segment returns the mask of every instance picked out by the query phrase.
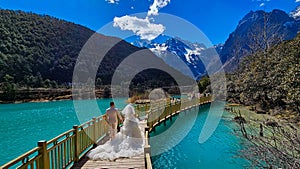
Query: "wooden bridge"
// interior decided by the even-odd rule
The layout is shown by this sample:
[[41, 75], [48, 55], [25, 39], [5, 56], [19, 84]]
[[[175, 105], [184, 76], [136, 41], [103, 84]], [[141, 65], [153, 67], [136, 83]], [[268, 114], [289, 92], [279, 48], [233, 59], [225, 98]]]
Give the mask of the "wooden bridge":
[[182, 111], [198, 106], [210, 103], [213, 99], [210, 97], [201, 97], [203, 98], [190, 100], [188, 99], [181, 99], [181, 101], [175, 102], [169, 102], [165, 105], [159, 103], [152, 105], [151, 110], [149, 104], [139, 105], [136, 106], [136, 112], [140, 117], [147, 116], [148, 118], [141, 124], [145, 134], [145, 139], [144, 154], [133, 158], [124, 158], [113, 161], [97, 161], [89, 160], [86, 156], [87, 152], [96, 146], [96, 145], [103, 144], [108, 140], [108, 125], [102, 116], [93, 119], [79, 126], [75, 126], [70, 130], [65, 132], [49, 141], [39, 141], [36, 147], [13, 160], [0, 167], [0, 169], [11, 169], [15, 168], [22, 169], [59, 169], [72, 168], [76, 169], [80, 168], [89, 169], [115, 168], [122, 169], [135, 168], [152, 169], [151, 157], [150, 152], [150, 147], [148, 139], [149, 133], [159, 124], [174, 116]]

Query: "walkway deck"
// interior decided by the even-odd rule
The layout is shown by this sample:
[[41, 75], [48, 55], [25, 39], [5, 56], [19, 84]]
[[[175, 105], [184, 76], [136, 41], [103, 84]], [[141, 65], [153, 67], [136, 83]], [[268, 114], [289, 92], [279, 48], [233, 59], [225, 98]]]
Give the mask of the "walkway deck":
[[[145, 120], [141, 127], [143, 130], [147, 127], [147, 131], [144, 131], [146, 137], [144, 150], [144, 154], [137, 157], [118, 159], [115, 161], [97, 161], [89, 160], [84, 154], [95, 142], [95, 141], [106, 136], [108, 131], [108, 126], [103, 115], [92, 119], [85, 123], [78, 126], [76, 125], [71, 129], [48, 141], [44, 140], [39, 141], [36, 147], [5, 164], [0, 167], [0, 169], [13, 169], [17, 168], [28, 169], [47, 169], [70, 168], [79, 169], [77, 168], [90, 169], [101, 169], [108, 168], [112, 169], [135, 168], [139, 169], [142, 168], [152, 169], [152, 166], [150, 153], [151, 147], [148, 140], [148, 135], [155, 126], [169, 119], [183, 111], [192, 107], [205, 105], [212, 102], [212, 96], [202, 97], [199, 99], [182, 99], [175, 102], [171, 102], [166, 105], [159, 103], [151, 108], [149, 104], [137, 106], [136, 110], [140, 117], [147, 115], [147, 121]], [[97, 144], [103, 144], [108, 140], [107, 138], [102, 140]]]
[[[143, 154], [132, 158], [124, 158], [118, 159], [114, 161], [104, 160], [99, 160], [97, 161], [91, 160], [87, 157], [83, 157], [80, 161], [73, 166], [72, 169], [145, 169], [145, 163], [144, 152]], [[146, 121], [145, 121], [140, 125], [144, 133], [145, 128], [146, 124]], [[106, 138], [102, 140], [97, 144], [99, 145], [103, 144], [108, 140], [107, 136]]]
[[145, 169], [145, 166], [144, 155], [141, 155], [136, 157], [130, 158], [118, 159], [115, 161], [94, 161], [90, 160], [86, 157], [85, 157], [78, 163], [72, 168], [75, 169], [127, 169], [131, 168], [138, 169]]

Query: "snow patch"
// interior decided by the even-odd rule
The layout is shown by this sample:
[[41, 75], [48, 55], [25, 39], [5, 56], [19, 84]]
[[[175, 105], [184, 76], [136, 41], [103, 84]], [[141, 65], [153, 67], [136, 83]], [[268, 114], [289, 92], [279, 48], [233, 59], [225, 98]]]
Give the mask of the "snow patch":
[[299, 20], [300, 20], [300, 6], [298, 6], [295, 10], [290, 13], [290, 14], [294, 19]]
[[202, 50], [204, 49], [202, 48], [197, 47], [195, 50], [191, 50], [186, 48], [187, 53], [185, 55], [186, 60], [190, 63], [195, 60], [192, 56], [199, 56], [200, 55]]

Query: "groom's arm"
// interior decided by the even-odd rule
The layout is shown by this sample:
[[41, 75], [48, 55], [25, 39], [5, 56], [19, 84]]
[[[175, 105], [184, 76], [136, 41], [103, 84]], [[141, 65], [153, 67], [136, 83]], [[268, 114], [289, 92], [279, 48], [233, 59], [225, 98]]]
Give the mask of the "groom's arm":
[[108, 119], [107, 110], [106, 112], [103, 116], [104, 120], [108, 123]]
[[118, 117], [121, 121], [122, 122], [123, 122], [123, 118], [118, 110], [116, 110], [116, 112]]

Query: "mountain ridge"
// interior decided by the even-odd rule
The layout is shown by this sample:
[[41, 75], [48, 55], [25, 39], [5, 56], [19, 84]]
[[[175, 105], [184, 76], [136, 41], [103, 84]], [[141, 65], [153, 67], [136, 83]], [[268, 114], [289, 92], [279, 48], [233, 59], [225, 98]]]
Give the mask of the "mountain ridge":
[[282, 10], [274, 9], [273, 11], [267, 12], [260, 10], [254, 12], [252, 11], [243, 17], [236, 28], [229, 36], [229, 37], [224, 44], [222, 49], [219, 54], [220, 54], [221, 61], [225, 64], [224, 69], [227, 71], [231, 71], [236, 69], [239, 63], [242, 58], [247, 56], [256, 52], [262, 51], [285, 40], [290, 40], [294, 38], [297, 34], [299, 30], [300, 23], [283, 11]]
[[[275, 8], [272, 12], [266, 12], [262, 10], [255, 11], [251, 11], [244, 16], [239, 22], [235, 30], [229, 34], [228, 39], [222, 44], [218, 44], [212, 47], [207, 48], [202, 44], [193, 43], [176, 37], [170, 37], [163, 35], [159, 35], [158, 40], [150, 41], [140, 41], [138, 38], [134, 40], [130, 39], [129, 41], [134, 45], [148, 48], [169, 65], [191, 77], [198, 80], [208, 74], [201, 60], [210, 56], [209, 51], [214, 50], [218, 53], [223, 66], [222, 68], [227, 72], [231, 72], [237, 69], [240, 62], [243, 58], [256, 52], [263, 51], [285, 40], [290, 40], [297, 36], [300, 26], [300, 20], [295, 19], [292, 11], [290, 15], [283, 11]], [[178, 66], [178, 62], [175, 62], [176, 59], [183, 61], [187, 66]], [[198, 50], [193, 47], [194, 45], [203, 49]], [[300, 12], [300, 6], [294, 10]], [[213, 66], [213, 63], [207, 65]], [[192, 73], [186, 73], [191, 71]]]
[[[112, 76], [121, 62], [128, 56], [136, 52], [145, 50], [148, 56], [167, 69], [185, 79], [181, 73], [169, 67], [160, 59], [148, 52], [143, 48], [139, 48], [130, 44], [119, 38], [106, 36], [99, 34], [83, 26], [55, 18], [45, 15], [40, 15], [20, 11], [6, 10], [0, 10], [0, 67], [0, 86], [2, 90], [7, 89], [5, 85], [9, 84], [13, 84], [10, 89], [15, 89], [19, 87], [27, 87], [31, 88], [46, 87], [54, 87], [61, 86], [69, 87], [72, 83], [73, 72], [78, 55], [82, 48], [92, 35], [95, 35], [102, 40], [98, 50], [108, 45], [112, 39], [118, 39], [118, 43], [106, 53], [100, 65], [96, 65], [98, 69], [97, 75], [95, 81], [102, 85], [107, 85], [111, 83]], [[145, 70], [132, 79], [131, 85], [135, 86], [138, 82], [142, 80], [146, 86], [150, 87], [158, 84], [166, 86], [173, 84], [177, 84], [171, 76], [159, 70]], [[93, 67], [89, 63], [83, 62], [85, 69], [81, 71], [89, 71]], [[154, 84], [153, 80], [158, 82]]]

